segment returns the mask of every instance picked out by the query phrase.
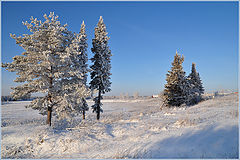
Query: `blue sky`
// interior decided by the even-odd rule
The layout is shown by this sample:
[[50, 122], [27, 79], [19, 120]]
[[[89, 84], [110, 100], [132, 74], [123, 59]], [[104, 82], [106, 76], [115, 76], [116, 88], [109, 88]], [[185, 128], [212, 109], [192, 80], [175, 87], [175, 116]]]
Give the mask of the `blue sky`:
[[[94, 35], [94, 28], [102, 15], [110, 37], [109, 44], [113, 54], [112, 59], [112, 91], [106, 95], [118, 95], [121, 93], [129, 93], [131, 96], [134, 92], [138, 92], [142, 95], [149, 95], [156, 94], [163, 90], [167, 72], [171, 67], [171, 63], [176, 52], [176, 50], [186, 58], [183, 65], [185, 71], [187, 75], [191, 72], [191, 63], [195, 61], [197, 70], [200, 74], [204, 86], [207, 92], [222, 89], [226, 89], [237, 90], [238, 62], [238, 2], [82, 2], [2, 2], [2, 44], [1, 57], [2, 62], [12, 62], [12, 57], [21, 54], [23, 50], [15, 42], [9, 35], [11, 33], [18, 35], [29, 33], [26, 27], [22, 25], [22, 21], [29, 21], [31, 16], [39, 19], [43, 19], [43, 15], [53, 12], [58, 15], [62, 24], [67, 23], [70, 30], [74, 32], [79, 32], [82, 21], [85, 21], [88, 38], [89, 50], [88, 48], [89, 58], [93, 56], [90, 50], [92, 46], [91, 41]], [[12, 81], [16, 78], [15, 73], [11, 73], [2, 69], [2, 95], [9, 95], [12, 86], [18, 85]]]

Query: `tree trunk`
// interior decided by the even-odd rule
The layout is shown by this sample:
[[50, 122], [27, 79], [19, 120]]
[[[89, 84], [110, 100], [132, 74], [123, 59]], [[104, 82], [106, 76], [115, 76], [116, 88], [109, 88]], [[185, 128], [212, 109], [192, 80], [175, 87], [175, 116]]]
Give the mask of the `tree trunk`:
[[52, 97], [50, 93], [48, 93], [48, 100], [50, 104], [49, 105], [47, 111], [48, 111], [47, 116], [47, 125], [48, 123], [50, 127], [51, 126], [52, 112], [52, 106], [53, 108], [52, 101]]
[[100, 105], [101, 101], [100, 103], [101, 98], [100, 100], [101, 96], [101, 91], [99, 90], [98, 100], [97, 111], [96, 110], [97, 114], [97, 120], [101, 119], [100, 118]]
[[50, 127], [51, 126], [51, 122], [52, 114], [52, 107], [48, 107], [47, 121], [47, 125], [48, 123]]
[[[53, 79], [51, 75], [50, 76], [50, 81], [49, 85], [50, 83], [49, 87], [50, 91], [48, 93], [48, 99], [49, 103], [47, 117], [47, 125], [48, 123], [50, 127], [51, 126], [52, 112], [53, 103], [52, 98], [51, 90], [53, 86]], [[51, 73], [52, 71], [52, 66], [51, 68]]]
[[83, 119], [85, 119], [85, 111], [83, 111]]
[[101, 112], [97, 111], [97, 120], [101, 119], [100, 118], [100, 113]]

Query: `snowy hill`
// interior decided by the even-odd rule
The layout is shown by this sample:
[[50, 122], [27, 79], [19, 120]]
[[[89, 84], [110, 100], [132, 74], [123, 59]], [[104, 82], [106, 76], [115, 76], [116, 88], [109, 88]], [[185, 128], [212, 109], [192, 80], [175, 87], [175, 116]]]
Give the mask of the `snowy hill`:
[[[103, 113], [99, 122], [96, 119], [96, 115], [90, 111], [86, 113], [86, 120], [82, 121], [81, 118], [75, 119], [68, 125], [65, 121], [57, 122], [53, 117], [53, 126], [49, 128], [46, 124], [46, 118], [37, 113], [39, 112], [23, 107], [30, 102], [13, 102], [2, 105], [2, 138], [1, 157], [4, 158], [93, 158], [238, 158], [238, 96], [232, 94], [205, 101], [191, 107], [185, 108], [164, 108], [160, 110], [161, 101], [157, 99], [121, 100], [103, 100]], [[90, 106], [93, 102], [88, 101]]]

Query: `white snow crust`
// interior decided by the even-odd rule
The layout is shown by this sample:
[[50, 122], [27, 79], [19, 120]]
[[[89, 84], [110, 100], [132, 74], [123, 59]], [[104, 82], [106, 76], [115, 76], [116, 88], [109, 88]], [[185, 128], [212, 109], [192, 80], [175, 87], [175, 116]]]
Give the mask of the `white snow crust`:
[[[126, 158], [145, 158], [149, 159], [154, 158], [238, 158], [238, 99], [238, 95], [231, 94], [201, 102], [195, 106], [178, 108], [165, 108], [159, 109], [162, 103], [160, 99], [114, 100], [103, 99], [103, 112], [99, 121], [96, 120], [96, 115], [90, 111], [86, 112], [86, 119], [82, 121], [81, 117], [76, 118], [68, 123], [63, 120], [58, 122], [54, 117], [52, 127], [46, 126], [46, 116], [39, 115], [37, 111], [23, 107], [31, 102], [12, 102], [2, 105], [2, 122], [1, 127], [2, 131], [1, 158], [42, 158], [46, 159], [59, 158], [63, 159], [74, 158], [85, 158], [89, 159], [96, 158], [100, 159], [113, 158], [119, 159]], [[88, 103], [90, 105], [94, 103], [89, 100]]]

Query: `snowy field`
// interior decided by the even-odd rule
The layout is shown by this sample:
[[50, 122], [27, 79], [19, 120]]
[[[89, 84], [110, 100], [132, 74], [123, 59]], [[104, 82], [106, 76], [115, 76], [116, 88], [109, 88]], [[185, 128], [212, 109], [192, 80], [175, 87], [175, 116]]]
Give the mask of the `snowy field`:
[[[70, 123], [64, 121], [58, 122], [53, 117], [53, 126], [49, 127], [45, 125], [46, 117], [38, 114], [39, 112], [23, 107], [30, 102], [11, 102], [1, 106], [2, 114], [2, 122], [1, 127], [2, 131], [1, 158], [42, 158], [46, 159], [55, 158], [60, 158], [64, 159], [71, 158], [105, 158], [149, 158], [147, 159], [156, 158], [238, 158], [238, 96], [233, 94], [214, 98], [203, 102], [197, 105], [186, 108], [164, 108], [160, 110], [161, 101], [157, 99], [119, 100], [103, 100], [103, 108], [104, 112], [101, 116], [101, 120], [97, 122], [95, 113], [87, 112], [85, 121], [81, 120], [81, 116]], [[91, 100], [87, 104], [92, 105]]]

